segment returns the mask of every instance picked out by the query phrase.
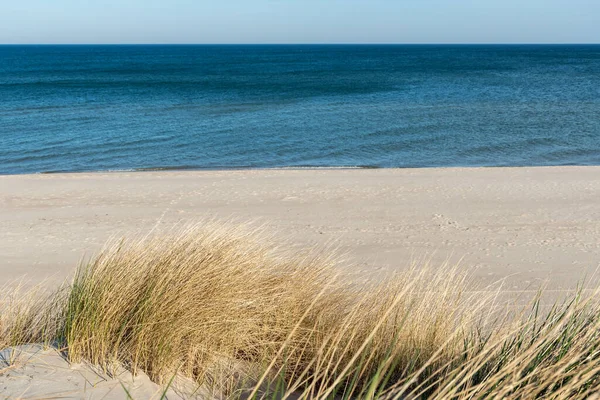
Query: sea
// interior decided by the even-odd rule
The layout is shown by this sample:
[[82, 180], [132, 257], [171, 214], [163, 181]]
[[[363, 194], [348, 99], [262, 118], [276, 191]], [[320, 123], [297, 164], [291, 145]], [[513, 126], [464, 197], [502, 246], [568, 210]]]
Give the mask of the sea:
[[0, 174], [54, 173], [58, 172], [211, 169], [318, 168], [403, 168], [426, 167], [600, 165], [600, 45], [90, 45], [32, 46], [0, 45]]

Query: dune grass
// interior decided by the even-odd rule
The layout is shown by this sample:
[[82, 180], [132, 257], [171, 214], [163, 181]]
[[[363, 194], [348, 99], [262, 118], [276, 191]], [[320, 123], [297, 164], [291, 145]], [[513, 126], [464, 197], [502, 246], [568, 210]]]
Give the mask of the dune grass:
[[379, 281], [361, 282], [341, 276], [334, 260], [311, 251], [289, 253], [276, 248], [272, 239], [243, 228], [211, 224], [126, 240], [112, 241], [93, 260], [79, 267], [72, 281], [53, 293], [12, 293], [0, 302], [0, 347], [42, 342], [61, 348], [71, 362], [87, 361], [109, 370], [123, 366], [134, 372], [143, 371], [158, 383], [207, 390], [220, 398], [402, 399], [407, 398], [589, 398], [600, 386], [600, 307], [595, 293], [584, 298], [580, 291], [572, 299], [540, 313], [539, 300], [533, 299], [530, 307], [520, 313], [504, 313], [493, 307], [493, 292], [474, 292], [466, 274], [455, 268], [415, 268]]

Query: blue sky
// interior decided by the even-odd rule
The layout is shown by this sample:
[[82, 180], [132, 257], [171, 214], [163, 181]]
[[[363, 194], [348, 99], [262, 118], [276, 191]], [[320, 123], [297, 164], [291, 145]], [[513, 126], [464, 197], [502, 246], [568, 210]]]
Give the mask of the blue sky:
[[210, 0], [0, 0], [0, 43], [600, 43], [600, 0]]

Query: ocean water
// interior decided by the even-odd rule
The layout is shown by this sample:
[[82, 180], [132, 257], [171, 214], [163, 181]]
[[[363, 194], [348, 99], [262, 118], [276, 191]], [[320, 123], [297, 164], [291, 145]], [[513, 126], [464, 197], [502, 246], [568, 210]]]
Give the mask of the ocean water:
[[582, 165], [600, 165], [600, 46], [311, 46], [0, 46], [0, 174], [14, 174], [68, 171], [301, 167], [396, 167]]

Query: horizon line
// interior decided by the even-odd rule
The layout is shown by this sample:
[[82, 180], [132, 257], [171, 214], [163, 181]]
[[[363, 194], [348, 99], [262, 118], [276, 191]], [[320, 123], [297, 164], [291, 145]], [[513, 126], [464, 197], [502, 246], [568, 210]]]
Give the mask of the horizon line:
[[600, 42], [470, 42], [466, 43], [458, 42], [367, 42], [350, 42], [302, 43], [174, 43], [162, 43], [158, 42], [152, 43], [140, 43], [136, 42], [118, 43], [113, 43], [110, 42], [106, 43], [0, 43], [0, 46], [92, 46], [96, 45], [101, 46], [166, 46], [170, 45], [177, 46], [320, 46], [367, 46], [371, 45], [390, 46], [411, 46], [428, 45], [432, 46], [453, 45], [475, 46], [482, 45], [548, 45], [600, 45]]

